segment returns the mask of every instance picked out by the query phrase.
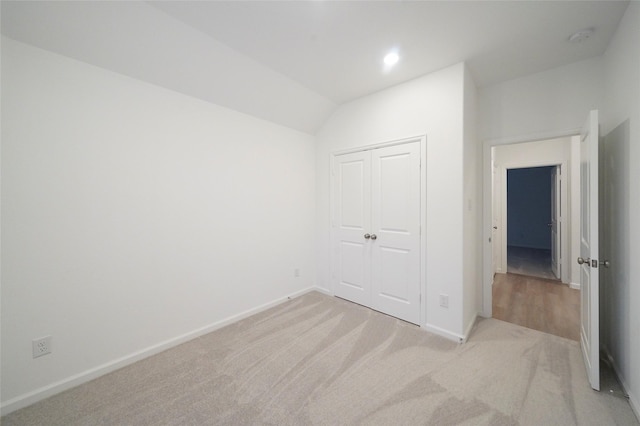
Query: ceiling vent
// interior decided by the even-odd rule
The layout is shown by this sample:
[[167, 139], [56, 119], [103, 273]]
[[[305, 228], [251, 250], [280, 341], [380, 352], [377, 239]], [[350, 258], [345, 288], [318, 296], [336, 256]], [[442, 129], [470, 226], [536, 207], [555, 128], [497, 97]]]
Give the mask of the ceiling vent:
[[568, 41], [575, 44], [583, 43], [593, 35], [594, 31], [593, 29], [586, 29], [577, 32], [573, 34], [569, 37]]

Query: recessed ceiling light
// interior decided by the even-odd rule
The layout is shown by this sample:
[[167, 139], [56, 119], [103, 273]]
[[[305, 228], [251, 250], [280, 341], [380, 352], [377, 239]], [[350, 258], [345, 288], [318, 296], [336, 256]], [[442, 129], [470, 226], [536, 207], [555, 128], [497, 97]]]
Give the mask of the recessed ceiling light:
[[590, 28], [588, 29], [582, 30], [577, 32], [573, 34], [569, 37], [568, 41], [572, 43], [581, 43], [585, 41], [593, 35], [594, 31], [594, 30]]
[[393, 51], [389, 53], [384, 57], [384, 61], [385, 65], [389, 67], [395, 65], [399, 60], [399, 56], [397, 52]]

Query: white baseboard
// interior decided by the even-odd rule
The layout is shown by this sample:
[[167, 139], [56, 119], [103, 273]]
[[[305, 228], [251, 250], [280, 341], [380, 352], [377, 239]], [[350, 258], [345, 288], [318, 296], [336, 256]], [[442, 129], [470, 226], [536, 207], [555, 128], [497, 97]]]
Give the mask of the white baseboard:
[[326, 290], [315, 287], [310, 287], [231, 316], [203, 327], [165, 341], [80, 373], [3, 402], [0, 407], [0, 415], [5, 415], [30, 405], [54, 395], [82, 384], [156, 354], [216, 330], [292, 299], [312, 291], [326, 292]]
[[457, 343], [464, 343], [465, 336], [453, 333], [447, 330], [429, 324], [425, 324], [422, 328], [426, 331], [433, 333], [446, 338]]
[[580, 288], [580, 283], [576, 283], [570, 282], [569, 285], [571, 289], [575, 289], [579, 290]]
[[628, 395], [628, 400], [633, 412], [640, 422], [640, 402], [634, 394], [629, 391], [629, 387], [621, 374], [617, 364], [614, 358], [611, 354], [606, 346], [603, 346], [602, 349], [606, 356], [608, 361], [612, 367], [617, 378], [622, 387], [624, 392]]

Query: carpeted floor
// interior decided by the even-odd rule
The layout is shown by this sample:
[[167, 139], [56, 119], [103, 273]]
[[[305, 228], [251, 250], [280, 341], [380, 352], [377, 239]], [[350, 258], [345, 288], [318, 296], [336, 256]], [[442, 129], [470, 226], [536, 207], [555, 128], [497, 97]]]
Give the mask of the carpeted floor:
[[303, 425], [377, 424], [386, 425], [629, 425], [638, 424], [626, 400], [614, 393], [592, 391], [587, 383], [578, 343], [493, 319], [479, 320], [468, 343], [459, 345], [424, 331], [415, 326], [342, 300], [313, 292], [227, 327], [10, 414], [2, 419], [2, 425], [242, 425], [248, 424]]

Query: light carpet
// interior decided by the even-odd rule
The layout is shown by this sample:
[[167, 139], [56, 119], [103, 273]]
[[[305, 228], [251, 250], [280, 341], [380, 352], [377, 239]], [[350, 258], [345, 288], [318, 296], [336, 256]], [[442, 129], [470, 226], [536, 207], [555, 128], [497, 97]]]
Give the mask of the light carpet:
[[492, 319], [478, 321], [467, 344], [459, 345], [407, 323], [340, 299], [312, 292], [271, 309], [8, 415], [2, 419], [3, 425], [273, 425], [419, 425], [638, 425], [627, 401], [606, 391], [596, 392], [589, 387], [577, 342]]

